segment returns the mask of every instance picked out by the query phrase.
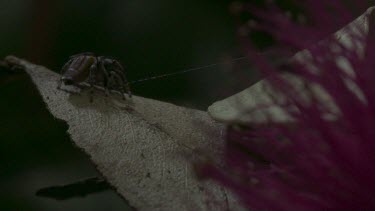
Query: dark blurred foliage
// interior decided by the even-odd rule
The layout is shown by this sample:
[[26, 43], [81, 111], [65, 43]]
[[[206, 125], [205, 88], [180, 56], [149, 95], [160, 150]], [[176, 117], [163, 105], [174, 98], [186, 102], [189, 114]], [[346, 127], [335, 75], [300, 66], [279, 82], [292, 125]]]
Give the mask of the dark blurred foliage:
[[[208, 64], [229, 61], [225, 64], [177, 76], [135, 84], [131, 88], [136, 95], [162, 100], [185, 106], [204, 109], [213, 102], [228, 96], [254, 83], [258, 79], [245, 62], [229, 63], [230, 60], [241, 55], [237, 40], [238, 23], [229, 11], [230, 0], [192, 0], [188, 1], [164, 0], [153, 1], [141, 0], [54, 0], [0, 0], [0, 57], [12, 54], [45, 66], [57, 72], [72, 54], [89, 51], [116, 58], [125, 65], [129, 81]], [[58, 201], [35, 196], [36, 191], [42, 188], [72, 183], [98, 174], [86, 155], [72, 145], [66, 132], [68, 128], [64, 122], [56, 120], [47, 110], [32, 82], [25, 74], [10, 74], [0, 68], [0, 210], [124, 210], [126, 203], [112, 191], [95, 194], [82, 198]], [[273, 43], [265, 34], [257, 34], [253, 39], [263, 48]], [[280, 1], [286, 10], [299, 11], [290, 1]]]

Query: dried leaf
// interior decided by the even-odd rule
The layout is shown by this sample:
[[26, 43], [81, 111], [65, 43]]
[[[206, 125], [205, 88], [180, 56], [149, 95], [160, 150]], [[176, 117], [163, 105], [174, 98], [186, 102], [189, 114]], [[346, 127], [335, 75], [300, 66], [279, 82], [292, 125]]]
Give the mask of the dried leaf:
[[57, 89], [58, 74], [51, 71], [44, 67], [32, 64], [26, 61], [10, 56], [5, 60], [13, 65], [22, 66], [31, 77], [51, 113], [57, 118], [66, 121], [69, 126], [68, 132], [75, 144], [86, 152], [102, 174], [117, 191], [122, 196], [134, 207], [139, 210], [207, 210], [216, 205], [216, 209], [237, 209], [238, 204], [224, 189], [211, 182], [200, 183], [194, 176], [190, 160], [198, 155], [194, 149], [207, 148], [218, 153], [223, 142], [222, 137], [223, 125], [217, 123], [209, 117], [206, 112], [180, 107], [167, 103], [135, 96], [130, 100], [125, 101], [115, 94], [107, 98], [102, 91], [94, 91], [94, 102], [90, 103], [87, 89], [81, 90], [77, 88], [65, 86], [62, 91]]

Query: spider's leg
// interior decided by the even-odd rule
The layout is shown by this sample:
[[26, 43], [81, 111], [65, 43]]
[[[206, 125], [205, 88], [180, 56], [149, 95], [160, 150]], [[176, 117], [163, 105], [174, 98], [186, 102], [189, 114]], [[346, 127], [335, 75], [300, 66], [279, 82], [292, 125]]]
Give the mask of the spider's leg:
[[128, 93], [130, 99], [131, 97], [131, 95], [129, 87], [125, 85], [126, 81], [126, 79], [124, 73], [123, 68], [121, 64], [115, 60], [111, 59], [105, 59], [106, 63], [112, 67], [111, 73], [115, 78], [117, 82], [117, 84], [121, 89], [121, 93], [124, 100], [126, 99], [125, 94], [126, 93]]
[[96, 62], [90, 66], [89, 82], [90, 88], [90, 102], [91, 104], [94, 100], [93, 98], [94, 92], [94, 82], [95, 84], [94, 72], [98, 70], [97, 69]]
[[93, 63], [90, 67], [89, 74], [89, 80], [88, 80], [90, 87], [90, 101], [92, 104], [93, 100], [94, 88], [95, 78], [94, 78], [98, 68], [97, 66], [97, 62], [95, 59], [94, 65]]
[[109, 83], [111, 84], [111, 88], [114, 90], [117, 90], [118, 86], [117, 88], [116, 86], [118, 83], [117, 79], [116, 74], [114, 71], [110, 71], [109, 74], [110, 75], [109, 78]]
[[132, 95], [129, 84], [127, 80], [123, 66], [117, 61], [116, 60], [112, 60], [114, 67], [114, 71], [116, 71], [121, 78], [122, 80], [122, 84], [121, 82], [122, 89], [125, 89], [128, 94], [129, 98], [133, 97], [132, 96]]
[[65, 73], [68, 67], [72, 64], [73, 60], [73, 58], [71, 59], [66, 63], [65, 63], [60, 72], [60, 76], [61, 75], [59, 80], [58, 83], [57, 89], [61, 89], [62, 81], [62, 77], [64, 73]]
[[121, 92], [123, 100], [125, 100], [126, 99], [125, 94], [126, 93], [125, 90], [124, 82], [121, 76], [118, 72], [112, 71], [111, 72], [111, 76], [113, 76], [117, 81], [121, 88]]
[[60, 90], [61, 89], [62, 81], [61, 79], [58, 80], [57, 89]]
[[106, 68], [105, 69], [104, 60], [103, 56], [98, 58], [99, 68], [104, 78], [104, 83], [105, 95], [108, 96], [109, 96], [109, 90], [111, 83], [109, 74]]

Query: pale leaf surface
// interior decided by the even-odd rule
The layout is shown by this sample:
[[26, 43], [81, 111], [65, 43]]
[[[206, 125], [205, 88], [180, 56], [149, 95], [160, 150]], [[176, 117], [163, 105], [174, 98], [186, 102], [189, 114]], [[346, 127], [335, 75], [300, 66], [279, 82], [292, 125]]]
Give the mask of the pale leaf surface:
[[122, 196], [134, 207], [138, 210], [191, 210], [236, 209], [238, 205], [224, 189], [211, 182], [201, 182], [196, 179], [191, 164], [192, 159], [199, 157], [196, 149], [208, 149], [214, 153], [220, 153], [220, 149], [223, 143], [222, 134], [224, 127], [210, 118], [206, 112], [190, 109], [159, 101], [135, 96], [130, 100], [122, 100], [115, 92], [107, 98], [101, 90], [96, 90], [93, 97], [94, 101], [90, 103], [88, 89], [79, 90], [78, 88], [63, 86], [61, 91], [56, 88], [60, 75], [42, 66], [32, 64], [24, 60], [10, 56], [5, 59], [9, 64], [21, 66], [29, 74], [40, 93], [50, 112], [58, 119], [65, 121], [69, 127], [68, 132], [76, 145], [88, 154], [101, 173], [116, 190]]

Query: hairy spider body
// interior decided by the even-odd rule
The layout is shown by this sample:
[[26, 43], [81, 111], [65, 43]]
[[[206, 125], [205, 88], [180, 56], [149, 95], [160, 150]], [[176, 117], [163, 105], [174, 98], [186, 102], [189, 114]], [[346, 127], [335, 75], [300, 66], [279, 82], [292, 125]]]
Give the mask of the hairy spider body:
[[125, 99], [125, 94], [126, 92], [131, 99], [131, 93], [129, 85], [125, 76], [124, 69], [120, 63], [116, 60], [101, 56], [96, 56], [92, 53], [82, 53], [70, 57], [69, 61], [64, 65], [61, 71], [61, 77], [59, 81], [58, 88], [60, 88], [62, 83], [65, 85], [76, 85], [82, 82], [86, 82], [90, 85], [91, 89], [91, 95], [90, 99], [92, 102], [92, 94], [94, 85], [100, 86], [104, 87], [107, 97], [110, 89], [120, 91]]

